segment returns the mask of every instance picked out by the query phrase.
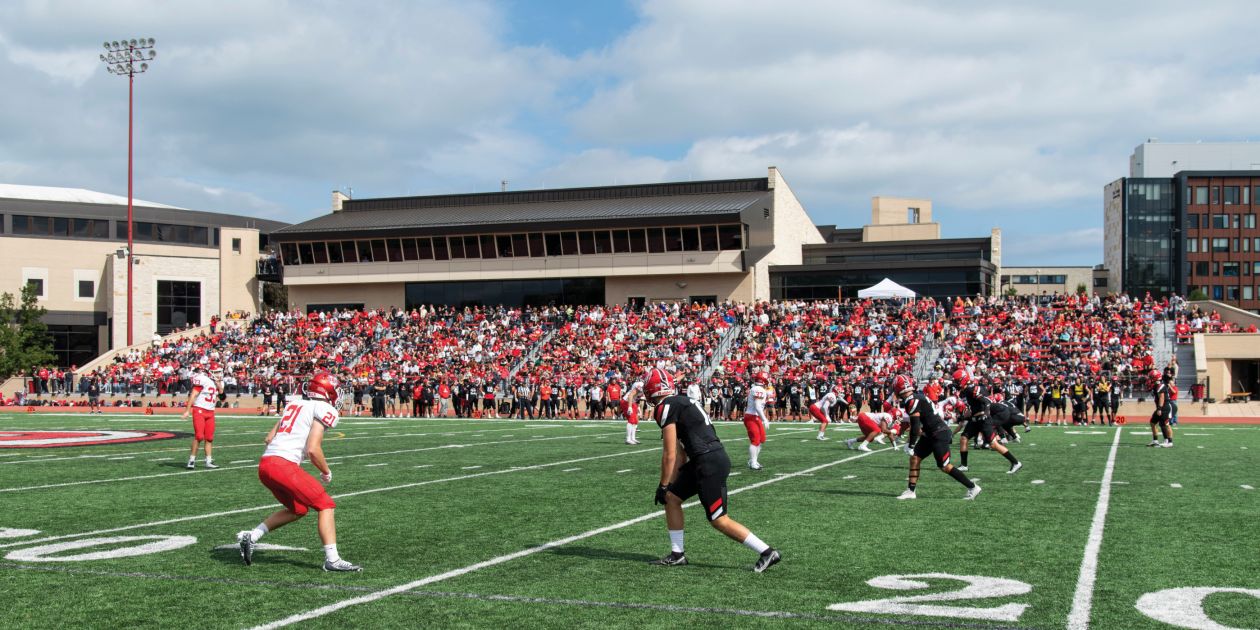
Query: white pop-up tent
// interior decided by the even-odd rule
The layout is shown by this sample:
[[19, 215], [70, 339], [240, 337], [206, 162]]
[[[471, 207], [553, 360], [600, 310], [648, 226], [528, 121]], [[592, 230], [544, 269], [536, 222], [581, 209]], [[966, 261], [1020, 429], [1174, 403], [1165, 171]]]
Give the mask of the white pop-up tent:
[[887, 299], [891, 298], [912, 299], [916, 297], [916, 293], [885, 277], [882, 281], [873, 286], [858, 291], [859, 298], [866, 298]]

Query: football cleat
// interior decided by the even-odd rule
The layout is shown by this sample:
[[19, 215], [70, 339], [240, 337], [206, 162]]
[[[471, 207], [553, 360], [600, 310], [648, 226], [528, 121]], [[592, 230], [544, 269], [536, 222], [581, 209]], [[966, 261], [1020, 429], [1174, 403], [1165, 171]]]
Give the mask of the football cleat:
[[826, 441], [829, 439], [822, 434], [820, 434], [815, 438], [819, 441]]
[[671, 553], [657, 560], [650, 561], [648, 564], [660, 566], [683, 566], [688, 564], [685, 554], [682, 552], [675, 552], [671, 551]]
[[855, 438], [852, 438], [845, 440], [846, 447], [851, 450], [855, 448], [855, 444], [856, 440]]
[[902, 500], [917, 499], [916, 491], [908, 489], [895, 498]]
[[962, 472], [966, 472], [970, 469], [966, 466], [957, 466], [956, 469]]
[[882, 435], [882, 434], [875, 437], [874, 442], [881, 444], [885, 444], [886, 443], [884, 435]]
[[241, 556], [244, 564], [248, 566], [252, 564], [252, 555], [254, 550], [255, 544], [250, 531], [243, 531], [238, 533], [237, 538]]
[[753, 470], [761, 470], [764, 468], [759, 463], [753, 462], [750, 461], [748, 465], [749, 468]]
[[969, 489], [964, 497], [964, 500], [973, 500], [979, 495], [981, 491], [981, 486], [975, 485]]
[[871, 452], [872, 450], [866, 442], [862, 442], [857, 445], [857, 450], [865, 452]]
[[1010, 468], [1007, 472], [1007, 474], [1014, 474], [1022, 468], [1022, 462], [1015, 462]]
[[773, 548], [769, 548], [760, 554], [758, 561], [754, 565], [753, 570], [758, 573], [763, 572], [771, 566], [781, 561], [781, 554]]
[[214, 464], [212, 460], [207, 459], [206, 461], [205, 459], [205, 468], [210, 469], [215, 469], [219, 468], [219, 466], [215, 464]]
[[1158, 439], [1152, 439], [1148, 446], [1153, 447], [1158, 447], [1161, 445]]
[[1165, 440], [1165, 441], [1162, 445], [1163, 448], [1172, 448], [1174, 443], [1170, 440]]
[[355, 565], [344, 560], [330, 561], [326, 560], [323, 566], [323, 570], [327, 572], [362, 572], [362, 567]]
[[186, 468], [189, 469], [194, 469], [195, 467], [195, 461], [190, 459], [187, 463]]

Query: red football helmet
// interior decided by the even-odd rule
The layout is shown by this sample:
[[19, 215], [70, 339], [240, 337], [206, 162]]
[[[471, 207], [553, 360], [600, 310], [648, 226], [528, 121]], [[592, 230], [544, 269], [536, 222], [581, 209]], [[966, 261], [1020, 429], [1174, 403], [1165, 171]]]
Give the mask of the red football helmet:
[[892, 414], [896, 408], [897, 409], [891, 401], [886, 400], [883, 405], [883, 412]]
[[653, 368], [642, 378], [644, 395], [654, 403], [665, 397], [671, 396], [675, 394], [676, 390], [673, 379], [663, 368]]
[[915, 386], [912, 378], [903, 374], [897, 374], [892, 381], [892, 387], [893, 391], [900, 395], [905, 396], [912, 392]]
[[971, 377], [966, 370], [960, 368], [953, 373], [952, 378], [956, 384], [960, 389], [966, 387], [970, 381]]
[[755, 384], [764, 386], [770, 383], [770, 379], [769, 374], [763, 371], [760, 371], [755, 373], [753, 377], [753, 381]]
[[338, 388], [339, 382], [335, 376], [325, 372], [321, 372], [314, 375], [305, 387], [305, 394], [309, 397], [321, 397], [330, 404], [335, 406], [339, 396]]

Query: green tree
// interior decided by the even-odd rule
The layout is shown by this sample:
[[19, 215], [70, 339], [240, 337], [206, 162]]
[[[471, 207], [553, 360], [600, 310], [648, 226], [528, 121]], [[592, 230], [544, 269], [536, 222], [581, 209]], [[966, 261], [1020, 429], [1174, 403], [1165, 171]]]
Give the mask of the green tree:
[[55, 359], [47, 326], [42, 320], [47, 311], [40, 305], [33, 285], [28, 284], [23, 287], [20, 294], [20, 305], [15, 305], [15, 296], [6, 292], [0, 296], [0, 380], [32, 367], [52, 364]]
[[1203, 301], [1208, 300], [1208, 296], [1206, 292], [1201, 288], [1197, 288], [1192, 291], [1188, 297], [1188, 301]]
[[1086, 284], [1082, 283], [1078, 283], [1076, 290], [1077, 294], [1081, 294], [1082, 295], [1087, 293], [1088, 291]]

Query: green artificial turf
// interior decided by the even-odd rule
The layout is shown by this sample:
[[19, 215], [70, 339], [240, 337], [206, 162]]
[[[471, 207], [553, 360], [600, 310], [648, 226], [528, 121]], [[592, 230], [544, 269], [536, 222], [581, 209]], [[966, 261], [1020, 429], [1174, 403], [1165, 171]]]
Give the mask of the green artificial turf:
[[[431, 583], [301, 622], [306, 627], [676, 628], [688, 623], [737, 628], [894, 626], [1063, 628], [1067, 621], [1116, 428], [1037, 427], [1011, 448], [1026, 464], [1018, 474], [1006, 475], [1007, 462], [992, 451], [972, 452], [970, 473], [985, 490], [975, 502], [963, 502], [963, 487], [926, 465], [915, 502], [893, 499], [904, 487], [907, 457], [888, 449], [862, 456], [842, 444], [852, 426], [833, 426], [827, 443], [813, 440], [816, 424], [774, 423], [761, 457], [765, 470], [749, 471], [742, 424], [718, 424], [734, 465], [729, 513], [783, 553], [784, 561], [761, 575], [750, 571], [757, 554], [715, 532], [695, 507], [686, 509], [688, 567], [662, 568], [646, 562], [669, 551], [664, 522], [652, 500], [659, 468], [658, 430], [642, 423], [639, 446], [625, 445], [621, 422], [428, 420], [347, 418], [324, 444], [333, 465], [340, 555], [366, 568], [361, 574], [325, 574], [313, 516], [269, 534], [261, 542], [306, 550], [258, 550], [253, 567], [243, 566], [235, 549], [218, 549], [278, 507], [255, 473], [269, 419], [220, 416], [216, 444], [217, 471], [183, 470], [188, 439], [66, 448], [0, 450], [0, 528], [40, 530], [39, 534], [0, 538], [0, 600], [7, 627], [253, 627], [428, 577]], [[1175, 449], [1148, 448], [1145, 427], [1130, 425], [1120, 435], [1092, 605], [1092, 628], [1168, 628], [1134, 608], [1139, 596], [1164, 589], [1193, 586], [1260, 589], [1257, 492], [1241, 486], [1259, 487], [1260, 427], [1199, 425], [1181, 428]], [[919, 574], [1003, 578], [1027, 585], [1028, 593], [922, 604], [949, 608], [896, 614], [831, 605], [959, 590], [965, 583], [945, 577], [928, 579], [928, 589], [898, 591], [867, 585], [874, 577]], [[36, 546], [121, 536], [192, 536], [192, 545], [138, 556], [80, 561], [31, 561], [7, 556]], [[0, 415], [0, 430], [190, 430], [173, 416]], [[1203, 613], [1225, 627], [1257, 627], [1260, 598], [1228, 593], [1207, 596]], [[994, 621], [983, 609], [1024, 605], [1015, 617]], [[146, 539], [61, 552], [79, 554], [152, 542]], [[507, 559], [501, 557], [584, 533], [572, 542]]]

